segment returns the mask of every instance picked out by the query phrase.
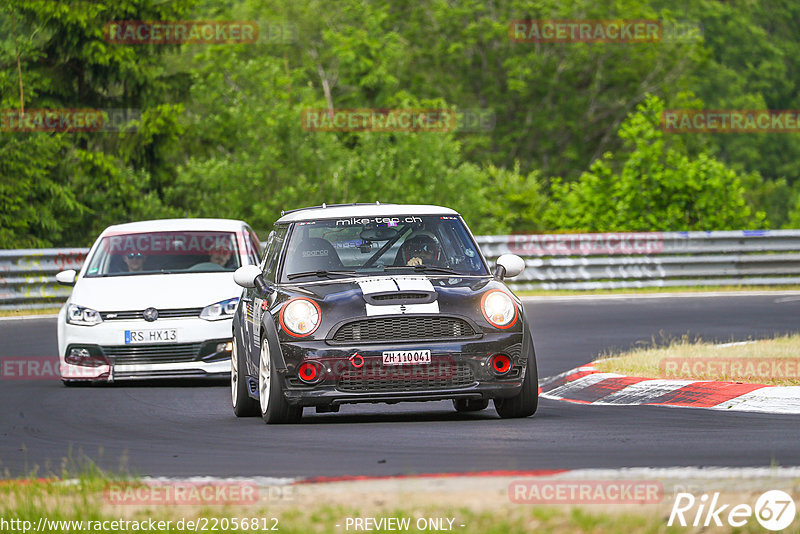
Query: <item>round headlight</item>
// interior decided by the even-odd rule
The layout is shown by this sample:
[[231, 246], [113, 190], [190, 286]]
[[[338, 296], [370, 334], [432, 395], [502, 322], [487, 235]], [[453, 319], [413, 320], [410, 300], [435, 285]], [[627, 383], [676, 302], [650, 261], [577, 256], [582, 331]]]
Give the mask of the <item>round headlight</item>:
[[512, 299], [508, 294], [500, 290], [492, 290], [483, 295], [481, 304], [482, 312], [489, 323], [498, 328], [509, 328], [515, 324], [518, 314], [517, 308]]
[[321, 313], [319, 306], [314, 302], [308, 299], [300, 297], [291, 300], [282, 307], [279, 318], [282, 327], [286, 333], [295, 337], [303, 337], [309, 335], [314, 332], [320, 323]]

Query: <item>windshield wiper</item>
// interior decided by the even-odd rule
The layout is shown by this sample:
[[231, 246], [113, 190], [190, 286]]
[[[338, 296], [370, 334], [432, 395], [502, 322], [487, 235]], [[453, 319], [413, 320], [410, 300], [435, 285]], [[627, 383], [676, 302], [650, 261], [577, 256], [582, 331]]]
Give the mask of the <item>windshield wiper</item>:
[[440, 267], [431, 266], [423, 265], [415, 265], [413, 266], [390, 266], [384, 267], [384, 270], [412, 269], [419, 272], [436, 272], [448, 274], [453, 274], [458, 275], [463, 274], [456, 271], [452, 269]]
[[314, 271], [309, 271], [290, 274], [287, 277], [287, 279], [292, 280], [298, 278], [307, 276], [328, 277], [331, 275], [345, 275], [354, 274], [357, 272], [353, 270], [318, 270]]

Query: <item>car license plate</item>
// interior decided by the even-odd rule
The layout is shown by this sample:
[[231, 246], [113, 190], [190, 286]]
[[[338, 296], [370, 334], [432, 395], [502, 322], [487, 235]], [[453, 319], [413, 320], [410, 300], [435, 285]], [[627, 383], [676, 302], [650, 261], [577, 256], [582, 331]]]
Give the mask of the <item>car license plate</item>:
[[384, 351], [382, 354], [384, 365], [404, 365], [427, 364], [431, 363], [431, 350], [407, 350], [405, 351]]
[[152, 343], [160, 343], [177, 342], [177, 329], [149, 329], [147, 330], [124, 330], [125, 344]]

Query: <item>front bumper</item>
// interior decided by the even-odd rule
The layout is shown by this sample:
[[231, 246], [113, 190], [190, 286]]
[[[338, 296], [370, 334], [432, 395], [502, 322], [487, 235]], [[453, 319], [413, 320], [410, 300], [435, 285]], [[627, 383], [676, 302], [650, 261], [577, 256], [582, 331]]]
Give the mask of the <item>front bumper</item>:
[[[519, 393], [527, 368], [527, 361], [523, 356], [521, 332], [484, 334], [481, 339], [407, 343], [355, 344], [351, 346], [332, 346], [322, 341], [303, 341], [281, 342], [281, 348], [285, 369], [278, 369], [284, 383], [285, 396], [290, 404], [298, 406], [317, 406], [376, 402], [385, 403], [455, 399], [486, 399], [511, 397]], [[395, 350], [431, 350], [431, 363], [399, 366], [383, 366], [382, 352]], [[512, 362], [511, 370], [501, 377], [490, 369], [489, 358], [498, 352], [508, 355]], [[315, 384], [305, 384], [298, 376], [299, 366], [305, 362], [315, 363], [320, 372]], [[363, 359], [363, 365], [359, 359], [351, 360], [356, 354]]]
[[[162, 378], [223, 378], [230, 375], [230, 351], [218, 350], [218, 346], [231, 341], [231, 323], [229, 319], [217, 321], [207, 321], [197, 318], [180, 318], [159, 320], [152, 322], [133, 320], [107, 321], [94, 326], [67, 325], [62, 312], [59, 316], [59, 348], [60, 370], [62, 379], [70, 381], [93, 381], [97, 382]], [[125, 344], [125, 331], [146, 329], [175, 330], [177, 334], [175, 343]], [[108, 361], [111, 365], [85, 366], [68, 362], [66, 358], [73, 348], [84, 348], [92, 355]]]

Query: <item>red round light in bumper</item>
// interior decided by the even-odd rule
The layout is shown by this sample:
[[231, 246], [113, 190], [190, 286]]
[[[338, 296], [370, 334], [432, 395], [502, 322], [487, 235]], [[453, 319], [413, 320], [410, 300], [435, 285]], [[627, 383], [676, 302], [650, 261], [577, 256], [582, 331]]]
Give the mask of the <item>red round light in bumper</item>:
[[512, 364], [511, 359], [506, 354], [499, 353], [491, 356], [489, 361], [490, 367], [493, 373], [499, 376], [507, 374], [511, 370]]
[[301, 381], [308, 384], [316, 383], [320, 379], [321, 375], [320, 370], [316, 364], [309, 362], [304, 362], [299, 366], [298, 371], [298, 376]]

